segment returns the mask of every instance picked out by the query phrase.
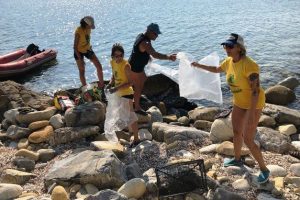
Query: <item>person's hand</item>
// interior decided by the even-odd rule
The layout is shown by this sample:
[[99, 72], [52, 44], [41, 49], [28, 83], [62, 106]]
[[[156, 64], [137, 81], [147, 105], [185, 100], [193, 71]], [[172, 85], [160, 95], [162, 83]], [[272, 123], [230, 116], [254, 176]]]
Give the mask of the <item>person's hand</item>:
[[191, 65], [195, 67], [199, 66], [198, 65], [198, 63], [196, 62], [192, 62]]
[[177, 54], [172, 54], [170, 55], [169, 56], [169, 60], [173, 61], [177, 60], [176, 59]]
[[109, 87], [109, 92], [112, 94], [116, 92], [117, 90], [117, 88], [115, 87], [111, 87], [110, 89]]

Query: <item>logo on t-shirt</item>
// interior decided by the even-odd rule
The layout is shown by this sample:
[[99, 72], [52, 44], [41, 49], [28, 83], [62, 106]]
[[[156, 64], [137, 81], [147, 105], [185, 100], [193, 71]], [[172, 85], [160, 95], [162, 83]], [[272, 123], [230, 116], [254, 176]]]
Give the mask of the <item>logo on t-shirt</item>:
[[242, 91], [242, 89], [241, 89], [236, 85], [235, 84], [236, 80], [235, 79], [234, 74], [229, 74], [228, 79], [227, 77], [227, 82], [230, 87], [232, 93], [237, 93]]

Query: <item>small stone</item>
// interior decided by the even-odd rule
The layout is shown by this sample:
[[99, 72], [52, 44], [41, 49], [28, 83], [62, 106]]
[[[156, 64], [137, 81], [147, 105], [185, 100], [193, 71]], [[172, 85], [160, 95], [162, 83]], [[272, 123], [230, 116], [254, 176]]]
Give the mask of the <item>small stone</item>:
[[37, 161], [39, 157], [39, 154], [28, 150], [26, 149], [22, 149], [18, 151], [15, 155], [16, 156], [21, 156], [31, 159], [35, 161]]
[[49, 140], [50, 136], [53, 135], [53, 127], [49, 125], [42, 129], [38, 131], [36, 131], [30, 134], [30, 136], [28, 138], [30, 142], [35, 143], [41, 143]]
[[146, 185], [144, 180], [140, 178], [135, 178], [128, 181], [119, 188], [118, 193], [120, 193], [124, 195], [128, 198], [134, 198], [138, 199], [143, 196], [143, 195], [146, 191]]
[[284, 188], [284, 177], [275, 177], [274, 180], [275, 183], [274, 184], [275, 188], [281, 189]]
[[40, 149], [36, 152], [39, 154], [39, 160], [43, 162], [45, 162], [49, 161], [54, 158], [56, 153], [55, 150], [51, 149]]
[[2, 178], [2, 182], [4, 183], [8, 183], [22, 185], [26, 183], [29, 179], [34, 177], [37, 175], [33, 175], [35, 174], [25, 172], [12, 169], [6, 169], [3, 177]]
[[184, 117], [180, 117], [178, 120], [178, 122], [179, 122], [185, 126], [188, 126], [190, 121], [188, 117], [186, 116], [182, 116]]
[[297, 133], [297, 130], [295, 126], [296, 125], [290, 124], [286, 125], [282, 125], [278, 127], [279, 132], [282, 134], [289, 136], [293, 134]]
[[177, 122], [177, 116], [175, 115], [165, 115], [167, 116], [163, 116], [163, 122], [169, 123], [172, 122]]
[[29, 147], [29, 142], [27, 138], [25, 138], [21, 139], [18, 143], [18, 149], [27, 149], [28, 145]]
[[245, 191], [250, 189], [250, 186], [247, 180], [245, 179], [241, 179], [234, 181], [232, 184], [233, 188], [237, 190], [241, 190]]
[[49, 121], [47, 120], [42, 120], [44, 121], [40, 121], [32, 122], [31, 125], [30, 123], [28, 127], [31, 131], [35, 131], [45, 127], [49, 125]]
[[292, 174], [299, 177], [300, 175], [300, 163], [294, 163], [296, 164], [292, 164], [290, 167], [290, 171], [292, 172]]
[[54, 200], [66, 200], [70, 199], [68, 197], [68, 195], [65, 189], [61, 186], [56, 186], [53, 190], [51, 195], [51, 199]]
[[3, 200], [7, 200], [14, 199], [21, 195], [23, 190], [23, 189], [20, 185], [14, 184], [10, 184], [0, 183], [0, 199]]
[[23, 168], [27, 171], [31, 171], [34, 170], [35, 166], [35, 161], [31, 159], [27, 158], [25, 158], [17, 156], [13, 161], [13, 164], [17, 166], [19, 168]]
[[97, 193], [99, 191], [97, 187], [91, 184], [87, 184], [85, 185], [84, 186], [84, 187], [87, 192], [87, 194], [92, 194], [92, 195]]

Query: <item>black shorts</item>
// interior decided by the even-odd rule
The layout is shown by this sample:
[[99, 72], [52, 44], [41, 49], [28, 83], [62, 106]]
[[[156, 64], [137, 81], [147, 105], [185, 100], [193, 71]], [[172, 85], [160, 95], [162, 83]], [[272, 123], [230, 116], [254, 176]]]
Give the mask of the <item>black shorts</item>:
[[140, 67], [135, 66], [131, 66], [131, 71], [136, 72], [134, 73], [139, 73], [144, 72], [144, 70], [145, 66], [138, 66]]
[[121, 96], [124, 98], [129, 99], [133, 99], [134, 97], [132, 93], [131, 95], [127, 95]]
[[[85, 57], [89, 59], [91, 59], [95, 53], [94, 54], [93, 50], [88, 50], [86, 51], [88, 52], [84, 53], [79, 52], [80, 56], [80, 59], [83, 59]], [[75, 60], [78, 60], [79, 59], [76, 53], [74, 51], [74, 56]]]

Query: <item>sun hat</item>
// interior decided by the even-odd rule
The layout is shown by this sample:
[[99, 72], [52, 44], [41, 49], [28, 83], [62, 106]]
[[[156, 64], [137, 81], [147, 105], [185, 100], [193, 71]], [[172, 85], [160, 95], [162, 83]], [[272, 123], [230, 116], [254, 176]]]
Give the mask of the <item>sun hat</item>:
[[243, 37], [235, 33], [231, 33], [229, 37], [225, 42], [221, 43], [221, 45], [226, 45], [233, 46], [235, 44], [239, 44], [243, 48], [245, 49], [244, 41]]
[[149, 24], [147, 27], [147, 31], [151, 31], [157, 34], [157, 35], [160, 34], [161, 34], [161, 32], [158, 25], [159, 24], [153, 23]]
[[95, 29], [94, 20], [94, 18], [90, 16], [85, 16], [83, 20], [85, 21], [83, 22], [85, 22], [93, 29]]

